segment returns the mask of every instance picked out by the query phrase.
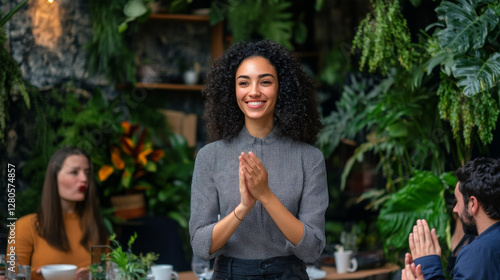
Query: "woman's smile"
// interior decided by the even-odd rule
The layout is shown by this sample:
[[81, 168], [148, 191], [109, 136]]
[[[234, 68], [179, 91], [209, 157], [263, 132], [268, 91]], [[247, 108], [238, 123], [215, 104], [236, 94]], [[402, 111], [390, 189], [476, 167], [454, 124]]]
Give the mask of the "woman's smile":
[[245, 124], [258, 123], [269, 128], [273, 126], [274, 113], [278, 92], [278, 79], [275, 67], [265, 58], [258, 56], [246, 58], [239, 66], [236, 73], [236, 96], [239, 107], [245, 116]]
[[265, 102], [263, 101], [249, 101], [245, 102], [247, 103], [249, 107], [254, 108], [258, 108], [262, 106]]

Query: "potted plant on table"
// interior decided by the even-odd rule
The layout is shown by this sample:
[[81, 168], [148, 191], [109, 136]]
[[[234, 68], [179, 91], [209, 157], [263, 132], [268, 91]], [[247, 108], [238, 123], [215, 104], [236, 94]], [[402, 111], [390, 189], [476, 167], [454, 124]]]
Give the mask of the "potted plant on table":
[[[132, 245], [135, 241], [137, 237], [137, 233], [136, 233], [130, 237], [126, 249], [122, 248], [121, 244], [116, 239], [116, 235], [114, 234], [110, 236], [110, 240], [111, 244], [109, 248], [109, 253], [103, 254], [101, 257], [102, 262], [99, 264], [94, 264], [90, 266], [92, 278], [96, 280], [101, 279], [109, 279], [111, 273], [114, 277], [110, 279], [125, 280], [149, 279], [148, 272], [159, 256], [157, 253], [149, 252], [145, 255], [141, 254], [137, 255], [132, 252]], [[102, 267], [106, 265], [106, 269]]]
[[111, 204], [115, 207], [115, 216], [126, 219], [134, 218], [146, 215], [146, 210], [143, 193], [147, 190], [153, 187], [154, 177], [157, 170], [157, 166], [161, 161], [164, 155], [163, 149], [156, 148], [148, 129], [123, 120], [122, 125], [123, 132], [116, 141], [109, 148], [109, 157], [105, 157], [107, 162], [103, 162], [98, 172], [98, 180], [104, 188], [104, 196], [110, 197]]
[[145, 255], [140, 254], [139, 256], [135, 255], [132, 251], [131, 247], [137, 237], [136, 233], [129, 238], [127, 249], [128, 250], [124, 251], [121, 246], [115, 238], [117, 236], [113, 235], [109, 238], [112, 243], [112, 250], [108, 256], [111, 262], [116, 263], [117, 272], [116, 279], [128, 280], [139, 279], [148, 279], [148, 272], [150, 268], [158, 258], [160, 256], [158, 254], [150, 252]]

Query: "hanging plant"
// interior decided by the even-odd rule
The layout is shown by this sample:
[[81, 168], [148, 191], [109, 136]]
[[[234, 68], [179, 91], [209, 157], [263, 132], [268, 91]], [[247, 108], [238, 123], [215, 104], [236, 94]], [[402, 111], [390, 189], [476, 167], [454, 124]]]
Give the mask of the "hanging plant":
[[357, 49], [361, 49], [360, 68], [361, 72], [367, 64], [369, 72], [380, 71], [382, 75], [386, 75], [391, 67], [402, 66], [407, 70], [411, 70], [413, 63], [411, 37], [405, 18], [401, 14], [399, 0], [376, 0], [372, 1], [374, 10], [373, 13], [368, 13], [358, 26], [358, 30], [353, 40], [353, 54]]
[[500, 112], [497, 103], [489, 91], [469, 97], [461, 93], [460, 89], [448, 78], [441, 82], [437, 92], [440, 98], [439, 105], [439, 110], [441, 118], [450, 122], [454, 138], [459, 139], [463, 139], [464, 143], [462, 149], [469, 149], [472, 143], [472, 138], [475, 131], [483, 143], [490, 143], [493, 139], [492, 130], [494, 129]]

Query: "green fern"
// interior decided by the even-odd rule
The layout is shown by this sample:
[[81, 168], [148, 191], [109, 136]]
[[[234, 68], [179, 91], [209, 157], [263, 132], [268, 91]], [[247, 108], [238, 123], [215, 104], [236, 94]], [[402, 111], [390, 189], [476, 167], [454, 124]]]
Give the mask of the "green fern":
[[289, 49], [293, 49], [292, 39], [299, 41], [304, 40], [304, 33], [306, 29], [302, 23], [295, 23], [292, 18], [293, 14], [288, 11], [293, 2], [282, 0], [260, 0], [256, 1], [250, 0], [228, 0], [227, 13], [223, 14], [213, 15], [221, 9], [214, 5], [218, 3], [212, 3], [213, 14], [211, 22], [212, 24], [223, 19], [226, 15], [228, 28], [231, 32], [233, 37], [233, 42], [253, 39], [257, 37], [274, 41], [281, 44]]
[[260, 12], [262, 3], [262, 1], [258, 1], [254, 2], [246, 1], [230, 0], [232, 1], [228, 1], [230, 7], [229, 11], [227, 15], [227, 19], [228, 29], [232, 31], [232, 35], [235, 42], [248, 39], [252, 36], [255, 31], [255, 25], [257, 24], [261, 14]]
[[324, 128], [319, 137], [318, 147], [328, 156], [343, 138], [366, 135], [366, 139], [356, 140], [361, 143], [346, 164], [341, 177], [341, 189], [344, 188], [347, 178], [356, 161], [361, 162], [366, 154], [370, 152], [378, 155], [383, 174], [387, 181], [386, 186], [388, 192], [395, 191], [404, 185], [407, 178], [419, 170], [430, 169], [435, 174], [440, 174], [444, 169], [445, 155], [442, 151], [441, 145], [449, 147], [448, 139], [446, 134], [440, 135], [438, 140], [435, 132], [442, 132], [442, 123], [435, 109], [438, 103], [438, 99], [434, 92], [424, 87], [413, 89], [407, 85], [413, 73], [392, 69], [386, 78], [365, 93], [363, 87], [344, 87], [344, 91], [335, 111], [329, 116], [324, 119]]
[[320, 133], [318, 138], [317, 145], [326, 157], [330, 156], [344, 138], [354, 140], [360, 131], [364, 129], [366, 125], [367, 116], [367, 112], [366, 108], [372, 106], [379, 101], [378, 92], [369, 90], [375, 85], [374, 80], [360, 79], [351, 74], [351, 85], [344, 86], [343, 92], [340, 100], [335, 103], [336, 109], [327, 116], [322, 119], [324, 127]]
[[264, 7], [267, 13], [274, 15], [271, 17], [265, 16], [261, 18], [262, 21], [258, 29], [258, 33], [264, 38], [268, 38], [274, 41], [283, 45], [289, 49], [293, 49], [292, 43], [294, 22], [292, 20], [292, 14], [285, 11], [293, 4], [290, 2], [278, 2], [275, 4]]

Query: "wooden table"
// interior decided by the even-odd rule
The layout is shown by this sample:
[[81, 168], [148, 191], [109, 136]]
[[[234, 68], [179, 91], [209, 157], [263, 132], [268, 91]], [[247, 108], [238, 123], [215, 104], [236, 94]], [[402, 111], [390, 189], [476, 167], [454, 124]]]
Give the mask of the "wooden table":
[[[394, 272], [400, 269], [398, 265], [388, 263], [383, 266], [378, 268], [370, 269], [365, 269], [359, 270], [355, 272], [342, 274], [338, 274], [335, 268], [327, 266], [323, 266], [322, 269], [328, 273], [323, 279], [328, 280], [337, 280], [360, 279], [368, 279], [373, 278], [379, 275], [390, 274], [388, 273]], [[179, 280], [197, 280], [197, 279], [194, 273], [190, 271], [184, 272], [179, 272]]]
[[378, 275], [382, 275], [397, 271], [401, 268], [397, 265], [389, 263], [384, 264], [386, 265], [377, 268], [371, 269], [362, 269], [351, 273], [337, 274], [335, 267], [323, 266], [321, 270], [325, 270], [328, 274], [322, 279], [328, 280], [332, 280], [355, 279], [368, 279], [373, 278]]
[[195, 274], [191, 271], [186, 271], [184, 272], [180, 272], [178, 273], [179, 277], [179, 280], [197, 280], [197, 278]]

